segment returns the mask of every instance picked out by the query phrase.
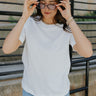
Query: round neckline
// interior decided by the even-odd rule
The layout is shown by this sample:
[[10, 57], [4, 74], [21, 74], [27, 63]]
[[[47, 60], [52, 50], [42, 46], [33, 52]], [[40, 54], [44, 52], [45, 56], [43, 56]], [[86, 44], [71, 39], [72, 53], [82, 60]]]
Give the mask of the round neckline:
[[[42, 21], [42, 19], [38, 22], [37, 20], [36, 23], [41, 25], [39, 26], [41, 27], [46, 30], [46, 29], [57, 30], [59, 29], [57, 28], [63, 28], [63, 24], [55, 23], [57, 24], [48, 24]], [[31, 16], [30, 18], [32, 19]]]
[[59, 27], [57, 26], [63, 27], [63, 24], [55, 23], [57, 24], [48, 24], [44, 22], [41, 20], [40, 21], [41, 23], [39, 24], [42, 24], [44, 28], [48, 28], [55, 29]]
[[41, 21], [42, 23], [43, 24], [47, 26], [53, 26], [57, 24], [58, 23], [54, 24], [49, 24], [45, 23], [42, 19]]

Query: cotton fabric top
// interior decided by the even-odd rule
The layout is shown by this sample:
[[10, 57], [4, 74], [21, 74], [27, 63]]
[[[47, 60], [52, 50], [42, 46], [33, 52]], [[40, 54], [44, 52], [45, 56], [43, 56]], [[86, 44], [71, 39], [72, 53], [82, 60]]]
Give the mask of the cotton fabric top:
[[22, 43], [25, 41], [24, 47], [22, 55], [22, 60], [24, 65], [24, 69], [22, 81], [22, 88], [35, 96], [64, 96], [69, 92], [70, 88], [70, 82], [68, 76], [70, 68], [70, 64], [69, 49], [69, 44], [73, 47], [76, 43], [75, 41], [72, 33], [65, 32], [63, 29], [63, 24], [58, 24], [58, 22], [55, 26], [55, 24], [48, 25], [50, 24], [45, 24], [42, 20], [38, 22], [37, 22], [32, 18], [34, 17], [29, 17], [25, 23], [21, 33], [19, 39]]

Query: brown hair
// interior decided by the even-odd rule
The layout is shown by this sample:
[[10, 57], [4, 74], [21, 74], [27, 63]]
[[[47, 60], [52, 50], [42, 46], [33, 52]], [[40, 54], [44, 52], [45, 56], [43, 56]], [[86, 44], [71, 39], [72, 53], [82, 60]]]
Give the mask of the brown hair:
[[[57, 14], [55, 15], [54, 20], [53, 22], [56, 23], [54, 22], [61, 24], [63, 24], [63, 29], [68, 32], [70, 32], [71, 31], [69, 27], [68, 25], [67, 27], [66, 20], [64, 17], [63, 18], [59, 10], [57, 10]], [[34, 20], [38, 21], [42, 20], [43, 17], [40, 9], [36, 8], [37, 10], [36, 11], [38, 12], [36, 12], [31, 15], [34, 19]], [[60, 0], [54, 0], [58, 3], [59, 3]], [[35, 18], [38, 16], [39, 16], [39, 18]], [[37, 0], [39, 1], [41, 0]]]

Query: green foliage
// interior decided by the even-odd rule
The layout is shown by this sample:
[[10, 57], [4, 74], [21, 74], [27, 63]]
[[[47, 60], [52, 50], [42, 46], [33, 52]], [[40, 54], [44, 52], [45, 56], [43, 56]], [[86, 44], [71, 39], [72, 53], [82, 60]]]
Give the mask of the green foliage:
[[[92, 19], [82, 18], [77, 18], [74, 20], [79, 21], [96, 21], [96, 19]], [[96, 13], [95, 12], [91, 12], [84, 15], [85, 16], [96, 16]], [[79, 14], [79, 16], [80, 16], [80, 15]]]
[[[10, 20], [14, 20], [12, 21], [16, 20], [13, 16], [11, 16], [7, 19]], [[9, 22], [12, 23], [17, 23], [15, 22]]]

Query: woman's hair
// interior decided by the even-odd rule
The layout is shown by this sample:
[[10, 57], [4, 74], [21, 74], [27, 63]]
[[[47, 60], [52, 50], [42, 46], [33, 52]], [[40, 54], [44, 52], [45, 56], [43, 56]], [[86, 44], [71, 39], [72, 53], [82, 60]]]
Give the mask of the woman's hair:
[[[68, 25], [67, 27], [66, 20], [64, 17], [63, 18], [59, 10], [57, 10], [57, 12], [54, 18], [54, 22], [53, 20], [54, 24], [56, 21], [56, 23], [63, 24], [63, 29], [68, 32], [70, 32], [71, 31], [69, 27]], [[34, 12], [31, 16], [35, 19], [33, 20], [38, 21], [42, 20], [43, 16], [40, 9], [36, 8], [37, 10], [36, 11], [38, 12]], [[60, 0], [54, 0], [58, 3], [59, 3]], [[39, 18], [36, 17], [40, 16], [39, 17]], [[37, 0], [39, 1], [41, 0]]]

